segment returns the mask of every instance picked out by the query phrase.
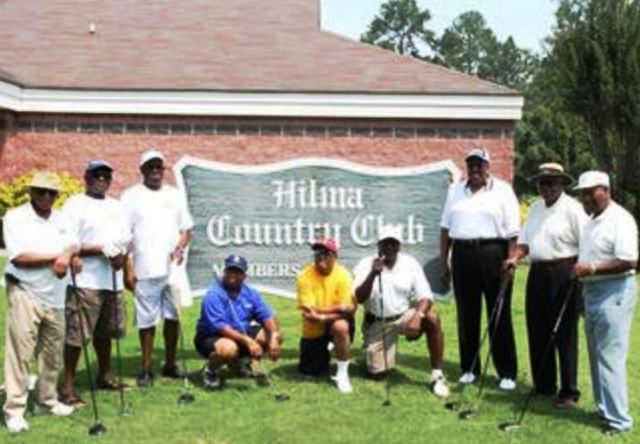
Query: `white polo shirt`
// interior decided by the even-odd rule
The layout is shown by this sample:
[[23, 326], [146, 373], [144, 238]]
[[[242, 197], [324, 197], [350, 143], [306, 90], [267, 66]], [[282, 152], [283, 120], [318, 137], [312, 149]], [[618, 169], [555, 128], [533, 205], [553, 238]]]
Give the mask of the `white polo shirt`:
[[[638, 257], [638, 227], [632, 215], [626, 209], [611, 200], [606, 209], [599, 215], [588, 220], [580, 237], [579, 252], [579, 263], [599, 264], [617, 259], [627, 261], [636, 261]], [[607, 278], [612, 276], [588, 276], [585, 280]], [[622, 274], [634, 274], [634, 270], [630, 270]]]
[[193, 221], [179, 192], [173, 187], [164, 184], [159, 190], [152, 190], [142, 184], [138, 184], [124, 191], [121, 199], [126, 211], [129, 228], [133, 239], [132, 246], [135, 273], [138, 279], [148, 279], [168, 276], [170, 268], [170, 255], [178, 244], [181, 231], [193, 228]]
[[[82, 246], [103, 246], [108, 243], [115, 244], [127, 248], [131, 239], [125, 211], [123, 205], [117, 200], [108, 196], [103, 199], [94, 198], [82, 193], [70, 197], [65, 204], [63, 211], [70, 221]], [[77, 277], [77, 285], [82, 288], [113, 290], [110, 260], [104, 256], [90, 256], [83, 258], [83, 270]], [[116, 272], [116, 282], [117, 290], [122, 290], [123, 286], [122, 270]]]
[[518, 202], [511, 185], [504, 181], [494, 177], [490, 177], [486, 186], [474, 192], [467, 186], [469, 181], [463, 180], [452, 186], [449, 190], [442, 216], [440, 226], [449, 230], [449, 236], [454, 239], [507, 239], [518, 236], [520, 229], [520, 215]]
[[530, 208], [526, 222], [517, 243], [528, 246], [531, 260], [551, 260], [578, 256], [578, 246], [580, 234], [588, 219], [581, 204], [573, 198], [563, 192], [552, 206], [547, 207], [543, 198], [538, 199]]
[[[384, 316], [389, 317], [403, 314], [417, 301], [425, 299], [433, 300], [431, 289], [421, 266], [416, 259], [409, 255], [400, 252], [392, 269], [385, 267], [381, 273], [382, 277]], [[372, 264], [376, 256], [369, 256], [360, 260], [353, 270], [354, 276], [354, 292], [365, 281], [371, 270]], [[380, 306], [379, 277], [375, 278], [370, 298], [364, 304], [366, 311], [378, 317], [382, 317]]]
[[64, 308], [65, 302], [65, 293], [68, 282], [68, 277], [58, 279], [53, 272], [52, 264], [38, 268], [20, 268], [13, 265], [10, 261], [23, 254], [50, 255], [60, 255], [68, 248], [77, 244], [73, 230], [67, 218], [60, 212], [54, 209], [47, 220], [42, 218], [35, 212], [30, 201], [18, 207], [10, 210], [6, 213], [3, 223], [4, 237], [8, 258], [6, 273], [11, 275], [20, 280], [22, 286], [45, 307], [60, 309]]

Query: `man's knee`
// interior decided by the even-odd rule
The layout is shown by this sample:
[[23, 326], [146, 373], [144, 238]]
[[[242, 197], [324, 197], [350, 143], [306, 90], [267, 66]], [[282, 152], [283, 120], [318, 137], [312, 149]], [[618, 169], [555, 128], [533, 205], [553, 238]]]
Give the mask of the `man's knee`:
[[239, 348], [235, 342], [229, 339], [223, 338], [215, 342], [214, 349], [214, 353], [216, 358], [223, 360], [226, 362], [228, 362], [238, 358], [239, 354]]
[[423, 320], [423, 328], [425, 332], [429, 335], [439, 334], [442, 332], [441, 321], [439, 315], [433, 311], [429, 311], [425, 316]]
[[338, 319], [332, 323], [330, 331], [334, 338], [349, 339], [349, 322], [343, 319]]

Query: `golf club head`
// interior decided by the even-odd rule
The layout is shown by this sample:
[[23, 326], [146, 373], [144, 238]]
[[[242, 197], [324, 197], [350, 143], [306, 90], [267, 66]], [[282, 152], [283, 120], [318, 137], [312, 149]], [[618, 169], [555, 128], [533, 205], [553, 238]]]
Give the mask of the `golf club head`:
[[195, 396], [191, 393], [187, 392], [184, 392], [179, 395], [177, 402], [181, 405], [192, 404], [195, 400]]
[[278, 402], [285, 402], [290, 400], [290, 396], [288, 394], [284, 393], [277, 393], [274, 398]]
[[498, 428], [502, 431], [506, 432], [519, 429], [522, 425], [517, 421], [512, 420], [510, 421], [506, 421], [498, 425]]
[[90, 436], [97, 437], [101, 436], [107, 433], [107, 428], [102, 423], [98, 421], [89, 428], [88, 433]]
[[121, 408], [119, 414], [122, 417], [127, 417], [131, 415], [132, 413], [132, 409], [130, 404], [126, 403]]
[[387, 399], [382, 403], [382, 406], [386, 407], [391, 406], [391, 400]]
[[461, 404], [457, 401], [448, 401], [450, 402], [446, 402], [444, 405], [446, 409], [452, 411], [456, 411], [459, 409], [460, 405]]
[[476, 413], [475, 409], [468, 409], [461, 411], [458, 416], [459, 416], [459, 419], [463, 420], [467, 420], [473, 417]]
[[260, 373], [256, 375], [256, 382], [258, 386], [263, 387], [267, 387], [271, 385], [270, 381], [267, 375], [263, 373]]

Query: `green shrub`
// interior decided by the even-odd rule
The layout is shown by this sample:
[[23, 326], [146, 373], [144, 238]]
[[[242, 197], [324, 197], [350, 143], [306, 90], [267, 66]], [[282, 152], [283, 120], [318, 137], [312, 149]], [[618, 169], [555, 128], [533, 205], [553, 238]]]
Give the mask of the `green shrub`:
[[[28, 186], [36, 171], [34, 171], [21, 175], [7, 182], [0, 183], [0, 218], [4, 217], [5, 213], [10, 209], [29, 201]], [[55, 204], [55, 208], [62, 206], [69, 196], [84, 191], [84, 186], [83, 182], [73, 177], [67, 173], [57, 173], [61, 180], [62, 184], [62, 190]]]

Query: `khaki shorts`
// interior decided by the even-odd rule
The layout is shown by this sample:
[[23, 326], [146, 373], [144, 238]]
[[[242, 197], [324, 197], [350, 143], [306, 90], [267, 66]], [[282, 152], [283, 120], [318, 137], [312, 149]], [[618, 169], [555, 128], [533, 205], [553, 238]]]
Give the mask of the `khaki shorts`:
[[[68, 286], [67, 291], [65, 311], [66, 325], [66, 337], [64, 342], [68, 345], [78, 347], [82, 346], [82, 333], [80, 329], [80, 320], [83, 327], [85, 341], [95, 338], [100, 339], [107, 339], [125, 336], [126, 314], [124, 300], [122, 291], [115, 293], [110, 290], [99, 290], [83, 288], [77, 288], [77, 298], [72, 286]], [[80, 306], [78, 310], [78, 299]]]
[[[363, 335], [366, 358], [367, 371], [372, 374], [380, 373], [385, 371], [385, 366], [383, 350], [383, 340], [382, 338], [383, 324], [381, 320], [377, 320], [372, 323], [363, 325]], [[390, 369], [396, 365], [395, 357], [396, 353], [396, 343], [399, 334], [406, 334], [409, 321], [415, 316], [416, 310], [412, 308], [408, 310], [397, 319], [392, 322], [387, 321], [384, 330], [386, 347], [387, 363], [387, 368]]]

